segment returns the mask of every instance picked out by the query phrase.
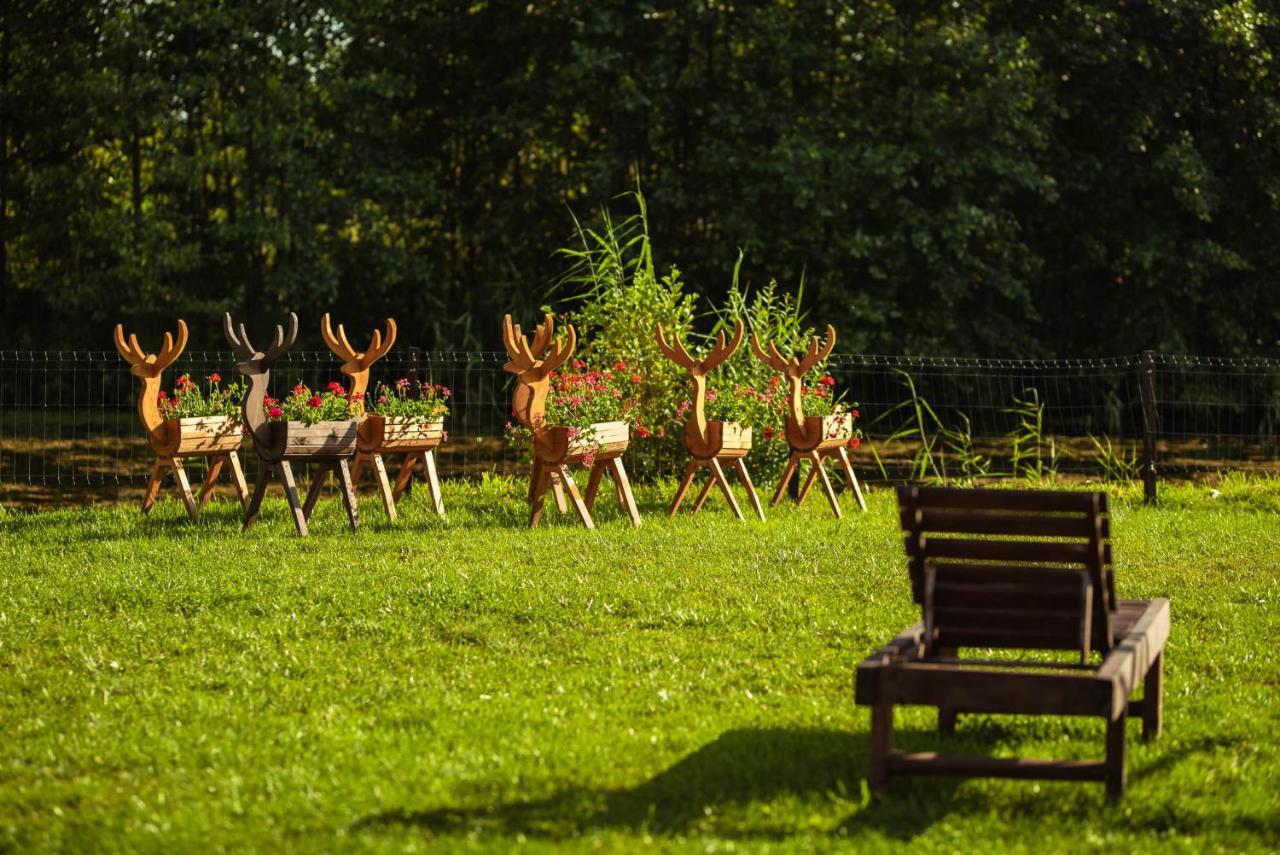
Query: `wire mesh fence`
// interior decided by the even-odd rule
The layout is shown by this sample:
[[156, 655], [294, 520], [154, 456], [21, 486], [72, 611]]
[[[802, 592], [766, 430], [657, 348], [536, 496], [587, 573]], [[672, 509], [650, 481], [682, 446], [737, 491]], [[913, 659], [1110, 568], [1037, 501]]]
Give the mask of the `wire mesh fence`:
[[[866, 440], [854, 458], [859, 476], [871, 480], [991, 478], [1008, 475], [1138, 478], [1149, 461], [1161, 478], [1192, 478], [1221, 471], [1280, 472], [1280, 359], [1229, 359], [1165, 355], [1066, 360], [1009, 360], [836, 354], [827, 368], [859, 408]], [[136, 413], [137, 384], [115, 351], [0, 351], [0, 498], [24, 504], [69, 503], [124, 487], [143, 487], [152, 458]], [[434, 352], [400, 349], [375, 365], [373, 381], [412, 376], [451, 387], [449, 438], [438, 454], [442, 478], [474, 478], [485, 472], [514, 473], [520, 470], [520, 454], [502, 439], [510, 408], [510, 376], [501, 369], [505, 354], [490, 352]], [[336, 359], [328, 352], [292, 352], [276, 365], [272, 394], [283, 394], [299, 380], [317, 389], [340, 376]], [[228, 379], [237, 376], [226, 352], [187, 352], [174, 364], [172, 378], [184, 372], [199, 380], [216, 371]], [[627, 458], [634, 476], [641, 480], [670, 475], [670, 460], [636, 449]]]

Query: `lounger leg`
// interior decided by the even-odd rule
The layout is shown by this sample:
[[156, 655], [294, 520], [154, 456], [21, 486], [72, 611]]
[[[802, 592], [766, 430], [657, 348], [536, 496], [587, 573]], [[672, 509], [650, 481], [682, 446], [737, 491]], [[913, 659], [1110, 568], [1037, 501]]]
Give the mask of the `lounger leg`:
[[889, 780], [888, 757], [892, 750], [893, 713], [891, 704], [878, 704], [871, 707], [871, 719], [869, 765], [869, 786], [873, 792], [882, 792], [887, 789]]
[[940, 706], [938, 709], [938, 729], [940, 733], [947, 734], [954, 734], [956, 729], [957, 721], [957, 711], [953, 708]]
[[1153, 661], [1144, 680], [1142, 715], [1142, 739], [1147, 740], [1159, 739], [1162, 731], [1163, 707], [1163, 653], [1159, 653]]
[[1106, 759], [1105, 780], [1107, 797], [1111, 800], [1118, 800], [1123, 796], [1126, 785], [1125, 750], [1125, 724], [1128, 716], [1122, 711], [1116, 719], [1108, 721], [1106, 736]]

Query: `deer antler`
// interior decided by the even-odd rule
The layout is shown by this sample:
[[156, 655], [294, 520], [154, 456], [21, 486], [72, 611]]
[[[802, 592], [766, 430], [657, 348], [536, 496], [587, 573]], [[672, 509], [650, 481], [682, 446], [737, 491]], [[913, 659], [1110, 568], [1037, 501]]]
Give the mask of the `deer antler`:
[[397, 329], [395, 321], [388, 317], [385, 322], [386, 336], [379, 330], [373, 330], [369, 347], [364, 352], [359, 352], [350, 344], [342, 324], [338, 324], [336, 337], [333, 331], [329, 314], [327, 313], [322, 318], [321, 329], [322, 337], [329, 348], [344, 362], [340, 370], [352, 379], [349, 394], [364, 393], [367, 387], [369, 367], [389, 351], [396, 339]]
[[[678, 365], [686, 369], [690, 376], [693, 398], [693, 430], [697, 436], [696, 446], [688, 446], [695, 456], [702, 455], [709, 447], [705, 412], [706, 376], [735, 353], [742, 341], [744, 330], [742, 320], [735, 320], [733, 340], [727, 341], [723, 330], [718, 332], [715, 344], [701, 361], [691, 357], [679, 336], [672, 333], [670, 344], [661, 325], [655, 325], [654, 331], [659, 348], [666, 357]], [[686, 445], [692, 441], [686, 432]]]
[[[795, 429], [803, 434], [806, 422], [801, 401], [803, 375], [830, 355], [836, 340], [836, 333], [832, 326], [828, 325], [826, 331], [826, 342], [821, 344], [817, 335], [812, 336], [804, 357], [786, 359], [779, 352], [775, 344], [771, 342], [767, 351], [761, 346], [757, 335], [753, 332], [751, 339], [752, 350], [760, 361], [786, 376], [789, 384], [789, 421], [795, 424]], [[792, 427], [788, 426], [789, 438]]]
[[830, 355], [836, 340], [836, 333], [832, 326], [828, 324], [826, 332], [826, 342], [820, 346], [818, 337], [816, 335], [812, 337], [804, 358], [797, 362], [797, 367], [801, 376]]
[[138, 376], [157, 376], [177, 359], [184, 350], [188, 340], [188, 330], [184, 320], [178, 319], [178, 337], [176, 342], [171, 332], [166, 331], [160, 351], [153, 355], [145, 353], [134, 334], [130, 334], [126, 345], [122, 324], [117, 324], [114, 331], [114, 342], [120, 354], [133, 368], [131, 372]]

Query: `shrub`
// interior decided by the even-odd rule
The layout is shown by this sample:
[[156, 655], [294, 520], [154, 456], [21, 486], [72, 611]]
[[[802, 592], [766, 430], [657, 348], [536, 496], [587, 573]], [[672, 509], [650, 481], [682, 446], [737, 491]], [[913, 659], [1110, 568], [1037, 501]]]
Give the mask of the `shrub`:
[[373, 414], [388, 417], [420, 419], [429, 422], [440, 421], [449, 414], [448, 400], [451, 396], [451, 390], [441, 385], [418, 381], [416, 394], [410, 391], [416, 382], [402, 377], [395, 381], [394, 387], [381, 382], [377, 385], [373, 399], [368, 403], [368, 411]]

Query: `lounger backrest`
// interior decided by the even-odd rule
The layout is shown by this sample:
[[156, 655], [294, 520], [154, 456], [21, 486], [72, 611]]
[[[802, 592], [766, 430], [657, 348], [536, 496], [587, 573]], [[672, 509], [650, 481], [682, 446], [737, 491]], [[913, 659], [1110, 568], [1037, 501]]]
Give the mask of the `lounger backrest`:
[[914, 597], [924, 612], [929, 648], [983, 647], [1080, 650], [1083, 659], [1090, 650], [1109, 651], [1113, 644], [1111, 613], [1115, 607], [1107, 497], [1101, 492], [970, 489], [906, 486], [898, 488], [901, 524], [904, 531]]

